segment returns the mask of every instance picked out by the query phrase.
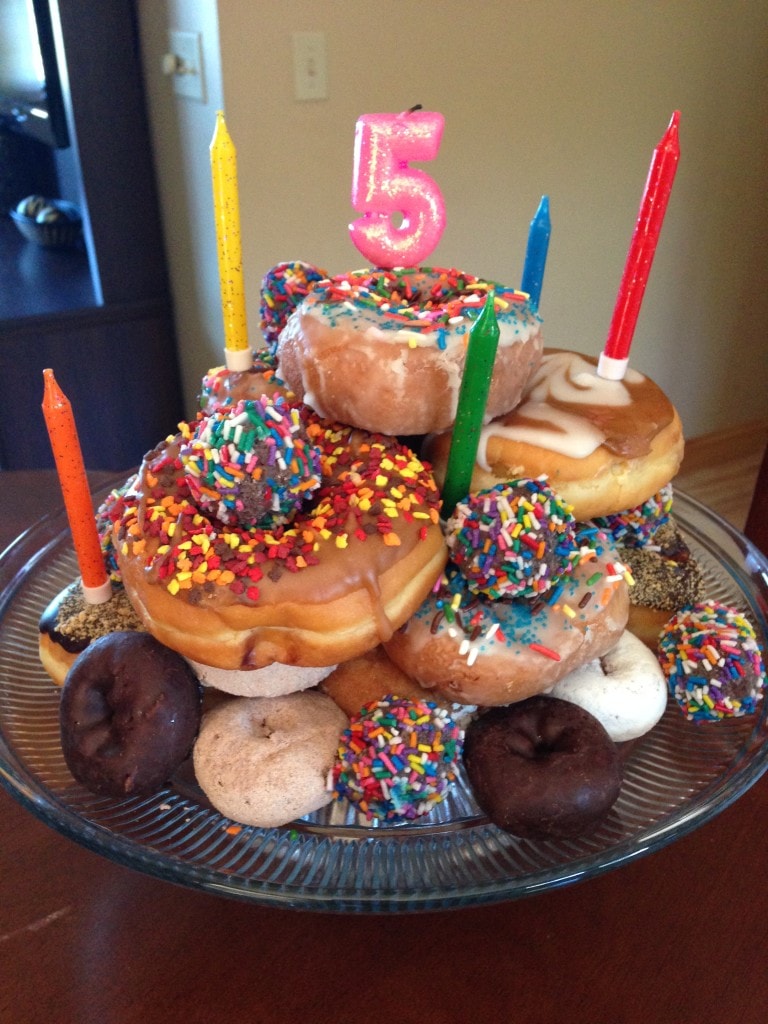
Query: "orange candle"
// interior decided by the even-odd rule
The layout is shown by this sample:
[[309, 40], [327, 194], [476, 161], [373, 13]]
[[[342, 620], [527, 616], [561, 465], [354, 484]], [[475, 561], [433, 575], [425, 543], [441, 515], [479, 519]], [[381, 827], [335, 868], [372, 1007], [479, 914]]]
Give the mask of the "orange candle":
[[51, 369], [44, 369], [44, 395], [42, 407], [53, 453], [82, 580], [84, 597], [91, 604], [103, 603], [111, 597], [111, 586], [105, 566], [79, 440], [70, 402], [59, 388]]

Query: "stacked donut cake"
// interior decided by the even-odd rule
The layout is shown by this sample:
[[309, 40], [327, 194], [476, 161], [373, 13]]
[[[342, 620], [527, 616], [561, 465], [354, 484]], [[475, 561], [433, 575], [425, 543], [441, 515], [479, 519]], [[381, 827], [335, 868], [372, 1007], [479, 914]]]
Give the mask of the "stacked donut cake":
[[[765, 677], [754, 635], [728, 612], [688, 616], [685, 635], [668, 632], [661, 659], [633, 635], [633, 577], [686, 561], [696, 601], [701, 580], [673, 525], [669, 484], [683, 455], [679, 416], [659, 387], [634, 369], [621, 381], [602, 380], [592, 359], [572, 352], [544, 351], [539, 318], [523, 294], [451, 269], [364, 271], [333, 277], [297, 260], [280, 264], [264, 279], [261, 310], [265, 345], [248, 371], [211, 370], [203, 380], [201, 413], [146, 455], [138, 472], [107, 500], [98, 516], [105, 549], [125, 617], [87, 625], [52, 609], [41, 621], [41, 658], [62, 689], [62, 738], [66, 760], [77, 780], [98, 792], [119, 796], [158, 789], [190, 754], [200, 788], [222, 814], [244, 825], [280, 827], [333, 801], [350, 802], [362, 820], [405, 822], [427, 815], [445, 797], [462, 761], [479, 806], [498, 826], [517, 835], [538, 838], [578, 835], [608, 815], [621, 786], [620, 743], [639, 738], [656, 724], [666, 708], [669, 675], [679, 700], [699, 708], [715, 693], [720, 718], [755, 710]], [[453, 509], [441, 509], [441, 495], [469, 332], [492, 289], [501, 335], [471, 493]], [[686, 691], [687, 665], [718, 658], [750, 666], [748, 683]], [[652, 583], [641, 600], [664, 620], [680, 609], [660, 606]], [[716, 627], [728, 633], [718, 648], [706, 632]], [[151, 687], [140, 686], [130, 665], [138, 662]]]

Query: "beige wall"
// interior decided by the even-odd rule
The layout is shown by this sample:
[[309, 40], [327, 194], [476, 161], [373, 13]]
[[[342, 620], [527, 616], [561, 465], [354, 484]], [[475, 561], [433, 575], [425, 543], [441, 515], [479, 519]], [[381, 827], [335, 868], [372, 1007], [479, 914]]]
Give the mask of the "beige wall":
[[[280, 259], [303, 258], [338, 273], [364, 262], [347, 237], [355, 118], [362, 112], [396, 111], [418, 103], [445, 114], [446, 128], [439, 158], [430, 168], [446, 199], [448, 226], [432, 261], [519, 285], [529, 221], [543, 192], [550, 195], [553, 231], [541, 305], [548, 344], [597, 354], [603, 345], [653, 148], [676, 108], [681, 109], [681, 162], [633, 346], [631, 364], [655, 378], [677, 403], [689, 436], [765, 414], [768, 383], [768, 295], [766, 291], [768, 104], [765, 75], [768, 10], [764, 4], [721, 0], [480, 2], [473, 10], [458, 0], [412, 3], [222, 0], [165, 0], [140, 0], [139, 6], [185, 369], [190, 404], [207, 365], [221, 362], [221, 333], [207, 159], [216, 106], [223, 105], [238, 151], [246, 286], [251, 334], [257, 338], [260, 275]], [[196, 21], [208, 38], [209, 103], [175, 100], [156, 67], [166, 27], [194, 28]], [[292, 98], [291, 30], [322, 30], [327, 36], [329, 99], [299, 103]]]

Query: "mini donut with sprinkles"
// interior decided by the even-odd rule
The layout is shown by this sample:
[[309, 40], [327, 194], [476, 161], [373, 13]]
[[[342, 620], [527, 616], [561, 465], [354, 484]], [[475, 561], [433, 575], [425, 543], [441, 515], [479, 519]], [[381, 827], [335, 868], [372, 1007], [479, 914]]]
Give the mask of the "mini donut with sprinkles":
[[358, 656], [392, 635], [420, 605], [444, 567], [447, 552], [438, 514], [440, 499], [431, 474], [410, 450], [389, 438], [322, 421], [312, 412], [279, 396], [239, 402], [234, 409], [200, 417], [148, 454], [134, 479], [111, 508], [115, 549], [126, 591], [149, 633], [191, 660], [220, 669], [253, 669], [270, 665], [327, 666]]
[[454, 702], [487, 706], [505, 705], [545, 691], [573, 669], [608, 652], [618, 640], [626, 624], [629, 610], [628, 575], [603, 532], [589, 526], [572, 524], [569, 535], [567, 509], [541, 481], [516, 481], [509, 485], [477, 493], [458, 505], [454, 533], [460, 538], [472, 534], [476, 550], [487, 552], [488, 558], [474, 558], [469, 566], [456, 559], [457, 540], [449, 538], [453, 560], [415, 615], [384, 645], [391, 659], [421, 685]]
[[541, 322], [524, 293], [448, 268], [403, 268], [394, 270], [361, 270], [316, 282], [286, 323], [277, 343], [279, 373], [296, 395], [321, 415], [368, 430], [407, 436], [448, 429], [454, 422], [469, 333], [483, 307], [489, 291], [493, 290], [500, 337], [486, 410], [489, 417], [502, 414], [516, 405], [532, 372], [538, 367], [542, 350]]

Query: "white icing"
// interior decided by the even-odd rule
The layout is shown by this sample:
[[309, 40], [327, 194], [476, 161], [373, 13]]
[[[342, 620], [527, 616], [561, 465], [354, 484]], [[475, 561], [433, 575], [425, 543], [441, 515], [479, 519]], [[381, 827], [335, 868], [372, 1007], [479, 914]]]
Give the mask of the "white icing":
[[482, 429], [478, 447], [477, 462], [485, 471], [490, 471], [487, 455], [487, 445], [491, 436], [526, 443], [575, 458], [585, 458], [597, 449], [605, 440], [605, 436], [594, 424], [582, 417], [555, 409], [543, 402], [528, 402], [517, 411], [528, 419], [542, 421], [541, 427], [520, 423], [507, 426], [502, 420], [492, 422]]
[[[587, 458], [605, 441], [605, 434], [591, 421], [585, 417], [559, 409], [552, 401], [573, 405], [628, 406], [633, 399], [625, 383], [640, 384], [645, 378], [636, 370], [628, 370], [623, 381], [608, 380], [597, 375], [591, 363], [576, 352], [551, 352], [544, 355], [526, 390], [525, 400], [515, 411], [515, 423], [507, 423], [504, 418], [493, 422], [482, 429], [476, 462], [486, 471], [491, 471], [487, 456], [488, 442], [492, 436], [528, 444], [574, 458]], [[531, 420], [542, 422], [540, 427], [525, 421]]]
[[[386, 323], [384, 310], [359, 309], [352, 304], [335, 304], [329, 308], [321, 303], [305, 303], [300, 309], [302, 315], [312, 316], [322, 323], [329, 323], [350, 333], [358, 333], [368, 340], [383, 343], [440, 349], [440, 342], [448, 349], [464, 347], [467, 335], [475, 322], [474, 318], [463, 316], [456, 317], [442, 330], [410, 329], [393, 321], [386, 327], [381, 324]], [[540, 321], [521, 304], [511, 303], [509, 309], [497, 311], [497, 320], [500, 330], [499, 347], [508, 347], [525, 342], [540, 332]]]
[[634, 370], [628, 370], [623, 381], [609, 380], [597, 375], [593, 366], [581, 354], [569, 352], [554, 352], [545, 354], [539, 367], [532, 377], [526, 392], [526, 400], [545, 402], [553, 398], [558, 401], [571, 404], [594, 404], [614, 406], [624, 406], [630, 404], [631, 396], [624, 382], [640, 384], [644, 379], [643, 375]]

